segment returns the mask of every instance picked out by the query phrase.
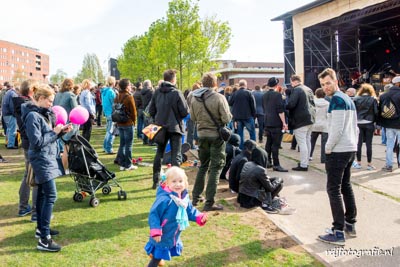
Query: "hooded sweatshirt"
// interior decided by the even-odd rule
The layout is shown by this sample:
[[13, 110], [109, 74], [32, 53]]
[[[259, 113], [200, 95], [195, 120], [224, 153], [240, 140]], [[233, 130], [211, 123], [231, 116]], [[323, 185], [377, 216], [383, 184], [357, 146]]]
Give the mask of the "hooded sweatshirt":
[[155, 124], [165, 127], [168, 131], [166, 132], [184, 134], [182, 119], [186, 117], [189, 112], [187, 104], [181, 91], [177, 90], [173, 84], [169, 82], [163, 82], [160, 86], [160, 88], [155, 91], [151, 102], [150, 103], [149, 111], [150, 115], [154, 118]]
[[315, 122], [312, 127], [312, 131], [315, 132], [322, 132], [327, 133], [328, 131], [328, 114], [329, 102], [323, 98], [315, 98], [314, 103], [315, 101], [316, 113]]

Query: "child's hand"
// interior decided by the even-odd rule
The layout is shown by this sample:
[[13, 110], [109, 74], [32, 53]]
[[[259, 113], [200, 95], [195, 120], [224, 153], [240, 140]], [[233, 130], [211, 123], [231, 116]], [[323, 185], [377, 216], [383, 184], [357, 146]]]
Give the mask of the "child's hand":
[[201, 220], [202, 223], [206, 223], [208, 219], [208, 213], [202, 213], [204, 214]]
[[153, 238], [158, 244], [161, 240], [161, 236], [154, 236]]

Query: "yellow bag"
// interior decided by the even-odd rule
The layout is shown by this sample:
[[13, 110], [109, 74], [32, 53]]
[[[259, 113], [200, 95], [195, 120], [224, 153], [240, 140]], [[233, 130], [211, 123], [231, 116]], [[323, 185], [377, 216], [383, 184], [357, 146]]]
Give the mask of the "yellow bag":
[[151, 140], [153, 140], [153, 139], [156, 135], [163, 127], [155, 124], [151, 124], [147, 126], [141, 131]]
[[293, 139], [293, 135], [289, 133], [284, 133], [282, 138], [282, 142], [291, 143]]
[[[21, 135], [19, 130], [17, 128], [17, 131], [15, 137], [15, 141], [14, 146], [16, 147], [20, 147], [22, 141], [21, 139]], [[6, 136], [5, 145], [8, 146], [8, 140]]]

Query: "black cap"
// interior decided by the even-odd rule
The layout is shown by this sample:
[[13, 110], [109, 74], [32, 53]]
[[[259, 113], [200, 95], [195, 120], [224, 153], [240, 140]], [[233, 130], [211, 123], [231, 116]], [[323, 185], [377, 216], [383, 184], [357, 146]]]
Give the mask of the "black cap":
[[273, 87], [277, 85], [279, 83], [279, 79], [275, 78], [276, 77], [271, 77], [268, 81], [267, 86], [269, 87]]

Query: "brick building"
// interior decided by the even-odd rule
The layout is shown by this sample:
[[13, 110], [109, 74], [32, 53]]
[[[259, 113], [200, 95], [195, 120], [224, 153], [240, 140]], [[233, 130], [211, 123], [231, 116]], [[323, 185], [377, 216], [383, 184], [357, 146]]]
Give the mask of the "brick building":
[[0, 40], [0, 83], [4, 83], [5, 81], [20, 82], [31, 77], [40, 81], [47, 81], [49, 73], [49, 56], [42, 53], [37, 49], [26, 46], [13, 43], [8, 41]]
[[217, 70], [212, 71], [216, 74], [221, 74], [218, 78], [218, 84], [224, 83], [231, 86], [239, 82], [239, 80], [244, 79], [248, 82], [248, 88], [253, 89], [256, 84], [261, 86], [267, 83], [268, 79], [272, 77], [277, 77], [280, 81], [279, 85], [283, 85], [284, 73], [284, 63], [254, 62], [239, 62], [235, 60], [218, 60], [219, 65]]

